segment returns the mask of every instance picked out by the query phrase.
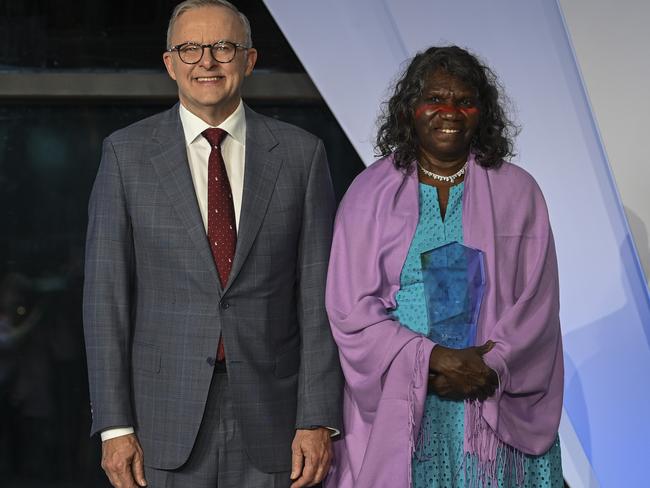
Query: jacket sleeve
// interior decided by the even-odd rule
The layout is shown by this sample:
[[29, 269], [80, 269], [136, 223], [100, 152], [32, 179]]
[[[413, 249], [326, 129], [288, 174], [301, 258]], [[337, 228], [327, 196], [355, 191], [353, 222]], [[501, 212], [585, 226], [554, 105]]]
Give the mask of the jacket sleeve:
[[326, 277], [332, 236], [335, 202], [326, 155], [322, 142], [318, 140], [310, 165], [303, 208], [302, 225], [300, 235], [297, 268], [297, 298], [298, 316], [301, 334], [301, 360], [300, 364], [296, 428], [306, 428], [324, 426], [341, 430], [342, 376], [336, 347], [333, 340], [325, 308], [325, 293]]
[[119, 162], [113, 144], [107, 139], [104, 143], [101, 161], [89, 202], [89, 218], [86, 241], [84, 294], [83, 299], [83, 318], [92, 414], [91, 435], [108, 428], [134, 425], [131, 407], [131, 393], [129, 370], [131, 319], [131, 303], [134, 251], [131, 226]]

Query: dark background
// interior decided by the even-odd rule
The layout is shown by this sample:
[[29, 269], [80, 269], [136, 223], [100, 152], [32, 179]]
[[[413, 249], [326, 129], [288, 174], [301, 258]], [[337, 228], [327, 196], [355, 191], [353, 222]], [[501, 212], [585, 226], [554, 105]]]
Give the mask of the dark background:
[[[175, 104], [174, 96], [138, 99], [125, 91], [123, 96], [95, 97], [82, 94], [62, 97], [37, 93], [17, 96], [2, 90], [8, 74], [22, 73], [37, 81], [50, 72], [117, 74], [127, 80], [135, 73], [164, 71], [161, 59], [168, 19], [176, 1], [97, 0], [85, 2], [0, 0], [0, 487], [108, 487], [99, 464], [100, 452], [99, 439], [89, 439], [90, 417], [81, 315], [81, 298], [87, 201], [99, 162], [102, 139], [113, 131]], [[274, 100], [271, 86], [265, 96], [245, 100], [254, 109], [305, 128], [324, 139], [338, 198], [364, 166], [322, 99], [285, 96]], [[257, 70], [266, 73], [306, 73], [261, 0], [235, 0], [236, 5], [249, 17], [259, 55]]]

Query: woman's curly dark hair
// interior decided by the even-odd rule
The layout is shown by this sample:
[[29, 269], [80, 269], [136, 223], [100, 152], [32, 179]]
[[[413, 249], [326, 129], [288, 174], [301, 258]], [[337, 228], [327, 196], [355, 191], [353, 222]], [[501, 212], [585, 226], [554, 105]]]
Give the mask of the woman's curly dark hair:
[[394, 152], [394, 163], [397, 168], [408, 169], [417, 157], [419, 143], [415, 129], [413, 115], [416, 104], [419, 102], [426, 79], [437, 69], [441, 69], [477, 90], [480, 110], [479, 124], [471, 144], [471, 149], [476, 155], [477, 162], [484, 167], [497, 167], [504, 158], [513, 156], [513, 139], [519, 129], [508, 118], [500, 100], [500, 85], [494, 72], [467, 51], [457, 46], [445, 47], [431, 47], [415, 56], [403, 74], [396, 83], [393, 96], [385, 103], [383, 112], [378, 121], [379, 126], [375, 148], [379, 156], [386, 156]]

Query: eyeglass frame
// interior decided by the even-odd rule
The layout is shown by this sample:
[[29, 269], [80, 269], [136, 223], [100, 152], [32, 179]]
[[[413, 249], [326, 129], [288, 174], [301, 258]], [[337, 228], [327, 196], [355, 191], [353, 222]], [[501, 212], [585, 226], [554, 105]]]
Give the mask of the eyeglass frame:
[[[242, 44], [226, 40], [219, 40], [211, 44], [201, 44], [189, 41], [171, 47], [167, 49], [167, 52], [177, 52], [180, 60], [184, 63], [190, 65], [198, 64], [202, 59], [204, 54], [205, 48], [209, 48], [210, 55], [214, 61], [223, 64], [227, 64], [233, 61], [233, 60], [237, 54], [237, 49], [246, 50], [250, 49], [250, 47]], [[214, 46], [228, 44], [234, 47], [234, 53], [232, 57], [229, 61], [218, 61], [212, 51]], [[180, 53], [180, 49], [188, 45], [190, 45], [201, 48], [201, 55], [197, 61], [192, 63], [184, 61]]]

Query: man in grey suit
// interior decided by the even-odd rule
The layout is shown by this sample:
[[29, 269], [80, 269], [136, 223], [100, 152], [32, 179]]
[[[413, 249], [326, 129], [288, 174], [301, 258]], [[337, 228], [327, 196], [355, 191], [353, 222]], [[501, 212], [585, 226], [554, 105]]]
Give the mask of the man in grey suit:
[[340, 428], [341, 374], [324, 307], [324, 288], [335, 204], [322, 141], [293, 126], [257, 114], [241, 103], [242, 80], [252, 72], [258, 54], [252, 46], [248, 20], [230, 3], [220, 0], [189, 0], [177, 6], [170, 20], [164, 64], [178, 86], [180, 103], [171, 109], [118, 131], [107, 138], [89, 206], [84, 295], [84, 322], [93, 418], [92, 433], [102, 434], [102, 465], [114, 487], [229, 487], [316, 486], [327, 473], [331, 456], [331, 435]]

